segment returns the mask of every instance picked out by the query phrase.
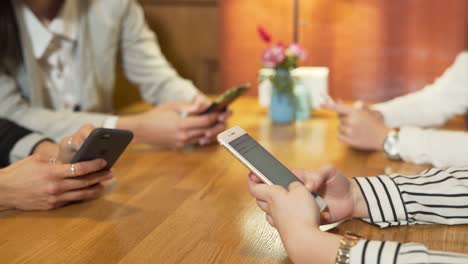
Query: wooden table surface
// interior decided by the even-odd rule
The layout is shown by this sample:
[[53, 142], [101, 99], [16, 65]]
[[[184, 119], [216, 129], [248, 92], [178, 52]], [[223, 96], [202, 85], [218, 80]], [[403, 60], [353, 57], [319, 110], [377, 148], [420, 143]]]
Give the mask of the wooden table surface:
[[[4, 212], [0, 214], [0, 263], [231, 263], [290, 263], [275, 230], [268, 225], [263, 214], [249, 195], [246, 188], [247, 170], [218, 145], [183, 152], [159, 151], [134, 146], [126, 152], [115, 166], [116, 181], [111, 183], [105, 195], [94, 201], [72, 205], [49, 212]], [[233, 104], [234, 115], [229, 125], [240, 125], [289, 167], [316, 168], [327, 163], [335, 164], [350, 177], [382, 174], [385, 167], [395, 172], [416, 173], [428, 167], [388, 161], [381, 152], [371, 154], [350, 150], [336, 139], [338, 121], [332, 113], [319, 112], [309, 121], [296, 123], [290, 126], [271, 126], [265, 110], [258, 107], [255, 98], [245, 98]], [[348, 230], [356, 231], [371, 239], [382, 239], [406, 242], [412, 241], [425, 243], [433, 249], [468, 253], [468, 226], [425, 226], [379, 229], [354, 219], [332, 231], [342, 233]]]

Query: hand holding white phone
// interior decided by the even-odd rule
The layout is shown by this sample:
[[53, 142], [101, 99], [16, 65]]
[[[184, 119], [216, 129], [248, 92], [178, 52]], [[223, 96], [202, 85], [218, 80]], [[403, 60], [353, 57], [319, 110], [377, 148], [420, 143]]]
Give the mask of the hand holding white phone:
[[[272, 185], [280, 185], [287, 189], [291, 183], [297, 181], [302, 182], [294, 174], [272, 155], [241, 128], [237, 126], [218, 134], [217, 141], [225, 148], [264, 183]], [[313, 195], [321, 211], [323, 211], [326, 207], [325, 201], [315, 193], [310, 193]]]

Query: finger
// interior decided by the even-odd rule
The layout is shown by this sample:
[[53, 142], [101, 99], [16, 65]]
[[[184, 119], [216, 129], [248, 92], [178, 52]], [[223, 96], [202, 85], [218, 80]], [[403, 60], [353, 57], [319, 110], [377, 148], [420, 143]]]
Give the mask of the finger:
[[81, 146], [83, 141], [85, 141], [82, 139], [82, 135], [81, 135], [83, 127], [82, 128], [71, 136], [64, 139], [63, 141], [62, 149], [70, 154], [73, 154], [77, 152]]
[[324, 211], [320, 214], [321, 224], [328, 224], [332, 223], [332, 220], [331, 215], [328, 211]]
[[319, 179], [320, 175], [319, 175], [318, 171], [309, 171], [294, 169], [292, 169], [292, 171], [303, 183], [308, 190], [313, 191], [313, 187], [317, 185], [315, 182]]
[[64, 143], [63, 147], [66, 152], [70, 153], [74, 153], [78, 150], [78, 146], [77, 142], [79, 138], [79, 134], [75, 133], [75, 134], [71, 136], [66, 138], [64, 141]]
[[90, 187], [83, 189], [67, 192], [60, 195], [52, 199], [54, 203], [63, 203], [88, 200], [95, 198], [100, 195], [103, 191], [105, 187], [101, 184], [97, 184]]
[[215, 113], [211, 113], [213, 114], [209, 114], [198, 116], [190, 116], [186, 118], [182, 121], [181, 128], [183, 130], [187, 130], [197, 128], [207, 128], [212, 127], [217, 121], [217, 117], [219, 116]]
[[229, 110], [227, 110], [223, 112], [218, 116], [218, 120], [219, 122], [223, 122], [223, 123], [227, 121], [232, 115], [232, 111], [228, 109]]
[[308, 190], [315, 192], [319, 192], [323, 189], [324, 189], [327, 181], [329, 180], [335, 169], [336, 168], [330, 165], [324, 165], [316, 171], [308, 171], [306, 172], [304, 184]]
[[349, 107], [345, 105], [342, 103], [337, 103], [335, 107], [335, 111], [339, 114], [342, 115], [348, 115], [353, 111], [352, 107]]
[[363, 102], [362, 105], [362, 109], [370, 113], [374, 112], [373, 111], [370, 106], [370, 105]]
[[192, 112], [197, 113], [204, 111], [211, 103], [211, 102], [206, 96], [202, 95], [197, 95], [194, 100], [192, 104]]
[[192, 102], [192, 104], [200, 107], [206, 107], [211, 104], [211, 100], [209, 100], [209, 98], [202, 93], [198, 93], [194, 98]]
[[340, 133], [338, 136], [338, 139], [344, 143], [348, 145], [353, 146], [354, 141], [349, 136], [345, 135], [344, 135]]
[[254, 174], [252, 173], [249, 173], [249, 179], [255, 183], [260, 184], [263, 182]]
[[350, 136], [352, 133], [352, 131], [351, 127], [344, 125], [340, 125], [338, 129], [339, 130], [339, 134], [347, 137], [351, 137]]
[[295, 168], [291, 169], [291, 173], [292, 171], [294, 175], [302, 181], [304, 182], [306, 181], [305, 176], [305, 170], [303, 169], [293, 169]]
[[226, 126], [224, 123], [218, 123], [218, 124], [211, 128], [205, 131], [204, 136], [204, 137], [200, 139], [198, 143], [202, 146], [213, 142], [217, 135], [225, 130]]
[[196, 104], [190, 105], [192, 106], [188, 109], [186, 110], [189, 111], [190, 113], [197, 114], [198, 114], [202, 112], [207, 109], [208, 105], [205, 104], [201, 102], [197, 102]]
[[[51, 158], [44, 155], [40, 154], [35, 153], [37, 154], [33, 154], [30, 158], [25, 159], [25, 160], [29, 159], [40, 162], [41, 163], [49, 163], [50, 159]], [[16, 161], [15, 163], [12, 164], [15, 165]]]
[[66, 179], [57, 183], [51, 184], [49, 187], [49, 194], [58, 194], [68, 192], [74, 190], [83, 189], [105, 181], [109, 180], [114, 177], [112, 171], [105, 171], [99, 173], [91, 174], [86, 176], [70, 179]]
[[351, 115], [339, 115], [338, 120], [339, 118], [340, 124], [341, 125], [346, 126], [350, 126], [352, 118], [351, 119]]
[[252, 196], [258, 200], [266, 201], [270, 201], [271, 199], [272, 186], [270, 186], [266, 184], [259, 184], [249, 180], [248, 183], [248, 188], [249, 192]]
[[68, 142], [67, 143], [67, 148], [66, 150], [71, 154], [73, 154], [77, 152], [80, 148], [84, 140], [83, 140], [80, 132], [77, 132], [72, 136], [70, 141]]
[[63, 164], [51, 165], [52, 173], [56, 178], [65, 178], [76, 177], [85, 175], [102, 170], [107, 164], [105, 160], [97, 159], [97, 160], [82, 162], [74, 164], [74, 174], [71, 168], [71, 164]]
[[207, 109], [207, 107], [209, 106], [202, 102], [195, 102], [188, 105], [186, 105], [181, 108], [182, 111], [193, 115], [196, 115], [202, 112]]
[[338, 169], [334, 166], [330, 164], [326, 164], [319, 168], [319, 170], [318, 170], [323, 182], [327, 182], [331, 180], [337, 175]]
[[259, 208], [263, 211], [268, 214], [270, 213], [269, 208], [269, 204], [267, 202], [259, 200], [256, 201], [256, 202]]
[[188, 144], [194, 144], [198, 142], [198, 140], [204, 136], [206, 130], [204, 129], [192, 129], [181, 133], [178, 139], [178, 147], [182, 147]]
[[298, 181], [294, 181], [296, 182], [292, 182], [288, 187], [288, 191], [290, 191], [290, 192], [296, 189], [298, 189], [305, 188], [304, 184]]
[[273, 219], [270, 215], [266, 214], [266, 219], [267, 221], [272, 227], [276, 228], [275, 224]]
[[226, 127], [226, 124], [224, 123], [217, 123], [216, 125], [209, 129], [205, 132], [205, 137], [210, 138], [215, 137], [220, 133], [224, 131]]
[[86, 140], [95, 128], [94, 126], [90, 124], [85, 124], [87, 125], [82, 126], [80, 130], [79, 131], [79, 145], [81, 145], [84, 140]]

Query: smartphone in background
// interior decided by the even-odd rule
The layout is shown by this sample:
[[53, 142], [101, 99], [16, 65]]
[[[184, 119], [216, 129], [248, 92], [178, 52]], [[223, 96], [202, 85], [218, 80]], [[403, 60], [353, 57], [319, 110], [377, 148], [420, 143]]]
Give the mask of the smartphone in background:
[[[218, 142], [263, 182], [272, 185], [280, 185], [287, 189], [292, 182], [298, 181], [302, 183], [302, 181], [298, 178], [285, 166], [257, 142], [240, 127], [237, 126], [220, 133], [217, 137]], [[316, 193], [312, 192], [312, 193], [321, 211], [325, 209], [326, 205], [323, 199], [319, 197]]]
[[109, 170], [114, 164], [129, 144], [133, 138], [133, 134], [131, 131], [114, 129], [98, 128], [93, 130], [73, 158], [72, 163], [94, 160], [95, 159], [102, 159], [107, 162], [107, 166], [102, 170]]
[[215, 112], [220, 112], [225, 111], [228, 105], [230, 104], [250, 89], [251, 85], [249, 84], [243, 84], [233, 88], [232, 88], [228, 90], [217, 98], [209, 107], [200, 113], [196, 114], [199, 115], [203, 115]]

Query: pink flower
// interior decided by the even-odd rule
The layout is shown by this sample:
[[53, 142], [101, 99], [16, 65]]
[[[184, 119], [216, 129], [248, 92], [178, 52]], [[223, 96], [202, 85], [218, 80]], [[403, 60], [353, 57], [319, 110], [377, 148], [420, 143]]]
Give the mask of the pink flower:
[[299, 44], [295, 43], [293, 43], [287, 48], [286, 53], [289, 56], [295, 57], [302, 61], [304, 61], [307, 57], [307, 53]]
[[269, 48], [265, 50], [262, 57], [263, 61], [265, 67], [271, 68], [275, 68], [276, 67], [284, 61], [286, 57], [285, 53], [285, 49], [283, 45], [278, 45]]
[[268, 33], [263, 26], [258, 26], [257, 30], [259, 35], [264, 42], [269, 43], [270, 43], [272, 39], [271, 34]]

